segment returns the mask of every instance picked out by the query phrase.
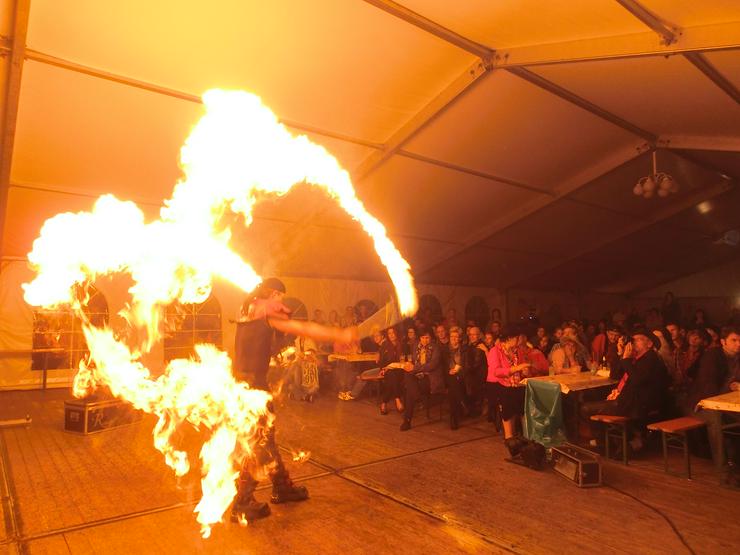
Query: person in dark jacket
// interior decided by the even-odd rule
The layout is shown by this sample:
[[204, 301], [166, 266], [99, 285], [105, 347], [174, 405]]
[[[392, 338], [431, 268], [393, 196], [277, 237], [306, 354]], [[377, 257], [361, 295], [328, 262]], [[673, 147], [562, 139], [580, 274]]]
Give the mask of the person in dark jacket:
[[487, 374], [487, 349], [482, 340], [480, 327], [475, 326], [471, 326], [468, 331], [468, 342], [463, 351], [463, 369], [464, 373], [463, 378], [465, 389], [466, 404], [469, 416], [474, 417], [480, 416], [482, 412], [482, 407], [485, 391], [485, 386]]
[[[645, 422], [649, 414], [664, 412], [667, 405], [667, 396], [670, 383], [670, 377], [665, 365], [655, 349], [660, 343], [657, 337], [642, 328], [632, 332], [632, 341], [625, 344], [618, 372], [612, 371], [613, 378], [621, 374], [618, 385], [611, 392], [604, 401], [584, 403], [581, 409], [581, 416], [592, 425], [592, 433], [596, 438], [598, 433], [593, 422], [590, 422], [590, 416], [597, 414], [608, 414], [628, 417], [637, 421], [636, 432]], [[643, 445], [639, 432], [632, 439], [632, 447], [637, 450]]]
[[707, 349], [700, 358], [698, 368], [690, 390], [688, 411], [692, 412], [697, 403], [703, 399], [721, 394], [730, 391], [728, 378], [738, 370], [740, 346], [740, 327], [734, 326], [727, 326], [721, 329], [720, 340], [721, 347]]
[[419, 340], [412, 355], [412, 361], [405, 363], [404, 385], [405, 389], [405, 403], [404, 420], [400, 428], [402, 432], [410, 429], [415, 405], [418, 399], [423, 396], [428, 396], [441, 385], [443, 361], [439, 344], [431, 340], [431, 333], [427, 328], [419, 332]]
[[[683, 407], [685, 413], [694, 415], [706, 421], [709, 441], [713, 459], [718, 464], [722, 464], [725, 460], [722, 441], [722, 419], [718, 418], [714, 411], [700, 411], [693, 414], [700, 400], [734, 390], [740, 390], [740, 326], [727, 326], [722, 328], [720, 335], [720, 346], [707, 349], [701, 357], [696, 375], [689, 392], [687, 406]], [[740, 453], [735, 442], [728, 442], [726, 446], [729, 465], [729, 470], [728, 480], [738, 481], [740, 462]], [[732, 419], [737, 420], [737, 416], [725, 414], [722, 418], [726, 420]]]
[[450, 426], [452, 430], [457, 430], [459, 426], [459, 422], [462, 416], [463, 401], [465, 388], [464, 381], [464, 377], [466, 370], [464, 366], [465, 361], [464, 352], [461, 342], [460, 333], [457, 329], [452, 329], [449, 334], [449, 341], [447, 346], [442, 350], [446, 350], [445, 363], [443, 367], [444, 377], [448, 393], [450, 416]]

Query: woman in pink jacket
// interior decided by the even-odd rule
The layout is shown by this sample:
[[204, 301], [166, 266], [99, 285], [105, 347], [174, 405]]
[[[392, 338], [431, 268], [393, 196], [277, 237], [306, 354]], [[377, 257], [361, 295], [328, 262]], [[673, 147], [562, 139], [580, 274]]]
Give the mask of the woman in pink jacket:
[[517, 347], [519, 332], [515, 328], [507, 326], [502, 332], [496, 345], [489, 350], [487, 357], [488, 364], [487, 387], [489, 410], [489, 414], [493, 414], [497, 406], [501, 406], [501, 415], [503, 422], [505, 440], [516, 435], [516, 420], [522, 417], [524, 409], [524, 399], [525, 389], [520, 384], [522, 373], [532, 365], [528, 362], [518, 362]]

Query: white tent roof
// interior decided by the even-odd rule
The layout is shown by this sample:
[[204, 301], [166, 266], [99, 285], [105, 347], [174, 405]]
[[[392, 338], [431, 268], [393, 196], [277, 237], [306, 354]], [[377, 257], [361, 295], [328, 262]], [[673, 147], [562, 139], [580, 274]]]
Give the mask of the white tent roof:
[[[25, 257], [44, 220], [61, 211], [89, 210], [95, 197], [108, 192], [140, 202], [153, 217], [179, 177], [177, 152], [203, 111], [197, 97], [212, 87], [245, 89], [260, 95], [287, 125], [326, 146], [354, 176], [356, 186], [368, 209], [382, 220], [422, 282], [517, 287], [634, 292], [735, 259], [739, 250], [717, 240], [728, 230], [740, 228], [740, 91], [740, 3], [733, 0], [667, 0], [473, 1], [453, 3], [443, 0], [293, 0], [279, 3], [236, 0], [201, 2], [131, 0], [122, 4], [86, 0], [70, 5], [53, 0], [17, 0], [3, 4], [0, 20], [3, 101], [2, 256]], [[261, 206], [253, 228], [237, 233], [236, 243], [263, 273], [384, 280], [384, 272], [363, 232], [327, 198], [306, 186], [277, 203]], [[658, 167], [681, 182], [681, 192], [666, 199], [640, 199], [630, 192], [635, 182], [651, 170], [650, 149], [658, 148]], [[695, 208], [703, 201], [712, 210], [702, 215]]]

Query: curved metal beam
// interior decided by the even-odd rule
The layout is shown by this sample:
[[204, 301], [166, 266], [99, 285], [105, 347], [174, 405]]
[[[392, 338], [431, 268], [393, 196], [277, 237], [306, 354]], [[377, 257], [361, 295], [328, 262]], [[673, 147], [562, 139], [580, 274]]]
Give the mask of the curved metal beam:
[[30, 10], [30, 0], [16, 0], [13, 15], [13, 33], [10, 54], [10, 61], [6, 86], [4, 110], [2, 126], [2, 149], [0, 153], [0, 257], [4, 248], [4, 231], [7, 209], [9, 186], [20, 94], [23, 65], [25, 60], [26, 40]]

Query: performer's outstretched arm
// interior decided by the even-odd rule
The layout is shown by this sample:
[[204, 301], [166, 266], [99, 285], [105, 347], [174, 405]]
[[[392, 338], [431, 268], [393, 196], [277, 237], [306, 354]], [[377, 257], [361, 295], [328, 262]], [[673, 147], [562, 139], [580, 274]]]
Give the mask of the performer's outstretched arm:
[[308, 337], [323, 343], [333, 342], [342, 343], [348, 343], [358, 340], [358, 333], [356, 327], [344, 328], [325, 326], [314, 322], [307, 321], [276, 318], [268, 318], [269, 324], [274, 328], [287, 334]]

